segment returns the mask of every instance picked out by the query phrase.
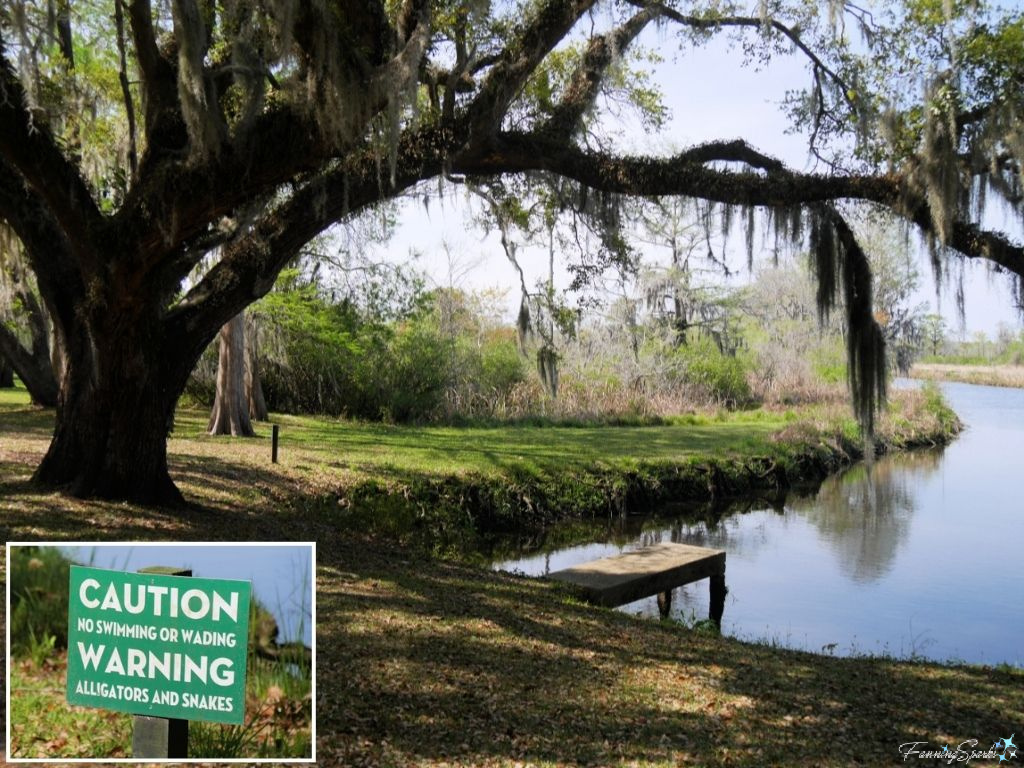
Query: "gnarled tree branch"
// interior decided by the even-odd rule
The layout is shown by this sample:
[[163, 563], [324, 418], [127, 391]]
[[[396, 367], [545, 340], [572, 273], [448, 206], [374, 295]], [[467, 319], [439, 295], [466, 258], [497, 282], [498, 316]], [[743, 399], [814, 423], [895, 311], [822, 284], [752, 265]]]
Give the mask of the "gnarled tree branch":
[[425, 178], [440, 175], [445, 157], [451, 150], [451, 135], [434, 128], [424, 128], [407, 134], [400, 141], [393, 186], [382, 184], [376, 159], [370, 151], [356, 155], [341, 167], [306, 184], [286, 201], [263, 216], [246, 235], [225, 247], [222, 258], [178, 304], [167, 313], [164, 323], [169, 337], [192, 346], [199, 340], [201, 351], [221, 326], [247, 305], [270, 290], [278, 273], [315, 236], [333, 224], [382, 200], [390, 198]]
[[465, 118], [471, 141], [482, 142], [498, 129], [511, 104], [541, 62], [568, 33], [585, 12], [595, 5], [596, 0], [544, 0], [533, 15], [504, 49], [499, 59], [489, 71], [477, 95], [467, 109]]
[[614, 30], [591, 40], [581, 62], [572, 76], [561, 102], [546, 121], [543, 130], [555, 134], [570, 135], [579, 129], [585, 113], [594, 104], [607, 71], [617, 55], [625, 50], [659, 12], [651, 8], [645, 8]]
[[184, 133], [184, 128], [177, 99], [176, 73], [172, 64], [163, 56], [158, 47], [153, 26], [150, 0], [131, 0], [127, 7], [136, 57], [139, 65], [144, 113], [144, 126], [147, 137], [147, 152], [166, 150], [163, 140], [174, 127]]
[[[779, 207], [814, 204], [849, 199], [878, 203], [920, 226], [927, 233], [933, 228], [926, 201], [909, 190], [899, 175], [828, 175], [792, 172], [776, 159], [758, 152], [742, 141], [705, 143], [667, 158], [617, 156], [580, 149], [542, 134], [501, 133], [485, 151], [453, 157], [452, 170], [470, 176], [491, 176], [505, 173], [544, 170], [568, 177], [597, 190], [621, 194], [651, 196], [672, 195], [699, 198], [729, 205]], [[967, 257], [988, 259], [1024, 278], [1024, 249], [1001, 233], [987, 231], [960, 218], [954, 222], [950, 246]], [[710, 167], [713, 162], [742, 162], [764, 172], [739, 171]]]
[[[676, 195], [700, 198], [733, 205], [788, 206], [848, 198], [871, 200], [892, 206], [899, 199], [901, 187], [897, 176], [861, 175], [834, 176], [786, 171], [780, 162], [755, 151], [743, 142], [721, 142], [702, 145], [668, 158], [621, 156], [581, 149], [538, 133], [530, 134], [503, 132], [484, 151], [462, 154], [453, 159], [453, 170], [470, 175], [490, 176], [502, 173], [546, 170], [578, 181], [594, 189], [622, 194], [648, 196]], [[748, 162], [771, 173], [726, 170], [707, 167], [713, 161]]]
[[23, 88], [10, 65], [0, 41], [0, 157], [33, 189], [38, 200], [42, 202], [68, 235], [82, 243], [89, 243], [100, 226], [101, 216], [85, 182], [75, 167], [64, 157], [48, 128], [34, 119], [28, 108]]
[[84, 295], [85, 285], [80, 268], [74, 257], [71, 244], [58, 222], [35, 190], [27, 186], [12, 167], [0, 158], [0, 218], [7, 222], [24, 245], [25, 253], [35, 275], [37, 283], [53, 317], [63, 322], [71, 322], [75, 297]]

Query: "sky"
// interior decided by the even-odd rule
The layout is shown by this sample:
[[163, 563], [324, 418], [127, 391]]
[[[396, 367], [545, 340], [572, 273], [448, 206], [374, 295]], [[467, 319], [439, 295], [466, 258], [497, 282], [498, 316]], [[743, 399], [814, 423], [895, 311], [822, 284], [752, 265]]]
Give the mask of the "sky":
[[147, 566], [172, 566], [191, 569], [195, 577], [243, 580], [251, 581], [254, 596], [277, 618], [280, 633], [277, 642], [293, 641], [300, 637], [305, 645], [312, 646], [313, 572], [312, 545], [287, 543], [279, 545], [218, 543], [208, 545], [148, 543], [120, 544], [81, 544], [59, 547], [78, 564], [123, 571], [136, 571]]
[[[741, 53], [715, 41], [704, 47], [680, 49], [669, 32], [650, 29], [638, 42], [662, 55], [665, 60], [654, 72], [672, 116], [659, 135], [646, 134], [638, 124], [625, 124], [625, 147], [642, 153], [664, 152], [667, 147], [682, 147], [714, 139], [744, 138], [758, 149], [779, 158], [796, 170], [813, 170], [808, 161], [806, 136], [789, 132], [790, 123], [779, 107], [786, 91], [809, 81], [803, 58], [796, 55], [777, 57], [763, 72], [741, 65]], [[443, 200], [436, 197], [437, 186], [423, 190], [434, 195], [426, 206], [422, 195], [401, 205], [398, 230], [386, 245], [373, 247], [380, 258], [406, 260], [412, 252], [419, 254], [418, 263], [435, 285], [477, 290], [491, 287], [507, 291], [504, 306], [508, 318], [513, 318], [519, 303], [518, 275], [504, 255], [496, 233], [487, 234], [469, 223], [471, 211], [464, 194], [449, 183]], [[980, 329], [992, 336], [1002, 322], [1019, 331], [1020, 315], [1013, 309], [1009, 282], [981, 266], [968, 263], [964, 268], [966, 336]], [[922, 284], [913, 302], [928, 304], [928, 312], [941, 312], [954, 334], [961, 327], [952, 280], [937, 291], [928, 257], [923, 252], [917, 255]], [[519, 252], [529, 287], [547, 275], [547, 251], [535, 248]], [[556, 281], [565, 287], [570, 279], [564, 269], [557, 270]], [[737, 252], [732, 264], [745, 269], [745, 255]], [[995, 221], [998, 228], [1013, 232], [1011, 224]], [[736, 237], [734, 246], [742, 250], [742, 237]]]

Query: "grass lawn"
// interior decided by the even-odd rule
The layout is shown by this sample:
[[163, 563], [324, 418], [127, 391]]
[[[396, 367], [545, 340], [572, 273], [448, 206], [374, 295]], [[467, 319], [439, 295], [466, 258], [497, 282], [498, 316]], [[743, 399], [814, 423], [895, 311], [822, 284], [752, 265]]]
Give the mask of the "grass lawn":
[[407, 477], [413, 473], [503, 472], [517, 466], [544, 473], [581, 471], [594, 461], [631, 466], [653, 455], [666, 460], [714, 451], [754, 451], [786, 417], [747, 415], [724, 421], [656, 427], [448, 429], [356, 425], [325, 420], [283, 418], [282, 465], [269, 465], [269, 440], [237, 441], [200, 437], [204, 414], [181, 412], [170, 447], [172, 474], [196, 506], [182, 512], [72, 499], [32, 489], [26, 481], [47, 444], [52, 414], [0, 404], [0, 525], [7, 540], [317, 540], [317, 757], [320, 764], [355, 766], [799, 765], [902, 764], [900, 745], [913, 741], [933, 750], [976, 738], [981, 749], [1024, 729], [1024, 675], [1018, 670], [946, 666], [879, 659], [838, 659], [741, 642], [578, 603], [554, 584], [430, 557], [418, 550], [339, 526], [323, 505], [295, 505], [294, 494], [315, 494], [369, 477]]
[[[395, 471], [440, 475], [475, 473], [494, 475], [513, 469], [545, 473], [597, 466], [629, 466], [639, 461], [676, 460], [699, 455], [715, 455], [727, 450], [752, 449], [757, 442], [786, 424], [786, 414], [757, 412], [724, 415], [716, 419], [693, 417], [686, 423], [651, 426], [527, 426], [461, 427], [394, 425], [303, 416], [275, 416], [275, 422], [281, 425], [281, 460], [286, 466], [330, 468], [377, 474]], [[269, 457], [269, 427], [263, 426], [252, 446], [236, 446], [238, 440], [208, 437], [205, 433], [207, 413], [191, 410], [179, 413], [175, 437], [171, 441], [172, 453], [207, 441], [259, 465]]]
[[[270, 464], [270, 425], [259, 424], [257, 438], [212, 437], [205, 434], [207, 413], [197, 409], [179, 408], [167, 451], [171, 476], [197, 511], [238, 514], [257, 509], [273, 509], [273, 516], [307, 515], [325, 525], [381, 536], [463, 556], [478, 550], [482, 531], [520, 531], [564, 520], [586, 520], [650, 507], [683, 497], [701, 501], [762, 492], [772, 499], [790, 482], [816, 479], [850, 458], [855, 428], [846, 409], [834, 406], [782, 412], [765, 410], [681, 417], [672, 423], [646, 426], [528, 426], [463, 427], [391, 425], [302, 416], [274, 416], [281, 429], [280, 464]], [[52, 430], [53, 412], [29, 407], [25, 391], [5, 392], [0, 418], [0, 513], [27, 523], [37, 514], [72, 505], [91, 507], [32, 487], [28, 478], [47, 448]], [[900, 400], [881, 422], [894, 444], [943, 432], [921, 393], [900, 393]], [[121, 522], [110, 521], [110, 535], [117, 535]], [[151, 511], [139, 511], [137, 520], [150, 519]], [[260, 518], [272, 532], [274, 524], [262, 513]], [[103, 529], [105, 516], [101, 512], [95, 523]]]
[[[630, 469], [641, 463], [682, 462], [694, 458], [752, 455], [765, 450], [768, 437], [791, 424], [809, 421], [853, 424], [848, 413], [825, 407], [790, 411], [759, 410], [683, 416], [668, 424], [636, 426], [546, 426], [512, 425], [469, 427], [394, 425], [307, 416], [274, 415], [274, 422], [280, 425], [280, 465], [270, 465], [270, 424], [258, 424], [256, 438], [212, 437], [206, 434], [208, 411], [180, 408], [168, 446], [172, 476], [187, 491], [192, 480], [199, 480], [209, 462], [227, 462], [252, 469], [272, 483], [295, 475], [313, 483], [331, 474], [341, 480], [362, 476], [456, 476], [463, 475], [502, 476], [512, 472], [542, 475], [558, 475], [597, 468]], [[9, 434], [8, 452], [27, 457], [44, 452], [52, 429], [52, 411], [28, 408], [27, 393], [22, 390], [0, 390], [0, 434]]]
[[[608, 495], [616, 495], [619, 478], [653, 462], [674, 465], [699, 457], [745, 456], [765, 451], [768, 437], [794, 419], [792, 414], [757, 411], [716, 417], [687, 417], [676, 424], [653, 426], [510, 426], [488, 427], [401, 426], [302, 416], [274, 416], [281, 429], [280, 464], [270, 464], [270, 425], [258, 424], [256, 438], [211, 437], [205, 433], [208, 414], [201, 410], [179, 408], [168, 448], [170, 472], [188, 500], [209, 511], [267, 506], [335, 518], [346, 515], [357, 530], [379, 530], [397, 538], [407, 534], [418, 517], [443, 514], [432, 526], [450, 528], [466, 484], [499, 495], [508, 491], [519, 506], [535, 504], [542, 495], [544, 508], [595, 507]], [[32, 470], [46, 450], [52, 431], [53, 411], [30, 408], [25, 391], [4, 393], [0, 413], [0, 512], [18, 517], [28, 510], [45, 511], [55, 505], [77, 504], [55, 494], [40, 492], [28, 483]]]
[[[208, 412], [195, 409], [179, 409], [168, 451], [180, 466], [195, 456], [214, 455], [273, 470], [322, 468], [375, 474], [393, 469], [429, 474], [476, 473], [495, 474], [511, 467], [548, 472], [596, 465], [626, 465], [642, 460], [678, 459], [748, 449], [795, 418], [792, 413], [758, 411], [727, 413], [714, 417], [688, 416], [673, 424], [649, 426], [531, 426], [457, 427], [394, 425], [306, 416], [275, 415], [274, 422], [280, 425], [281, 468], [270, 467], [270, 425], [257, 425], [258, 436], [247, 441], [206, 435]], [[0, 428], [22, 440], [27, 437], [48, 441], [52, 425], [52, 411], [28, 408], [27, 392], [22, 389], [0, 391]]]

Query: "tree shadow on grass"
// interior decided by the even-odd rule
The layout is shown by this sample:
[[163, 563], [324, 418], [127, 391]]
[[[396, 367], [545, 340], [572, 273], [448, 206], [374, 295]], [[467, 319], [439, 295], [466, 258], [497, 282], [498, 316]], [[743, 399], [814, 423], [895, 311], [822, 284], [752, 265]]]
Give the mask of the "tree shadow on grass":
[[171, 458], [172, 476], [186, 494], [187, 506], [174, 508], [152, 507], [76, 498], [37, 487], [30, 480], [30, 465], [17, 461], [0, 463], [0, 529], [8, 538], [78, 540], [134, 541], [163, 540], [217, 540], [234, 541], [283, 540], [291, 533], [294, 540], [312, 538], [316, 524], [315, 515], [298, 513], [302, 506], [281, 501], [296, 498], [297, 489], [290, 480], [274, 473], [258, 474], [251, 466], [207, 456], [179, 455]]
[[53, 435], [54, 423], [54, 409], [27, 405], [0, 405], [0, 435], [16, 435], [20, 437], [43, 438], [49, 439]]
[[2, 513], [0, 527], [8, 539], [34, 540], [39, 539], [68, 540], [143, 540], [185, 535], [188, 529], [183, 520], [181, 511], [125, 505], [113, 505], [108, 502], [74, 499], [55, 492], [41, 490], [26, 478], [0, 483], [0, 509]]
[[344, 763], [409, 764], [450, 761], [470, 765], [524, 761], [572, 765], [614, 765], [622, 763], [889, 765], [902, 761], [900, 743], [928, 741], [936, 748], [978, 738], [981, 749], [1016, 730], [1024, 718], [1024, 696], [1019, 673], [977, 668], [947, 668], [874, 659], [838, 659], [749, 645], [569, 602], [553, 585], [446, 564], [411, 559], [403, 552], [352, 546], [344, 541], [320, 552], [318, 647], [320, 681], [319, 740], [323, 757]]

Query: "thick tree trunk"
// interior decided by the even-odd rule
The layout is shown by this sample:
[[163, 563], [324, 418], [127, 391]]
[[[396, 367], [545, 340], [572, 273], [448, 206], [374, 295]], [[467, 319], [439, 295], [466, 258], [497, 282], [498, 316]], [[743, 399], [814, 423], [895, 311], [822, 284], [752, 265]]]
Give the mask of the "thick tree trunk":
[[0, 355], [0, 388], [13, 388], [14, 384], [14, 373], [13, 369], [2, 355]]
[[221, 328], [219, 339], [219, 349], [218, 368], [215, 399], [208, 427], [209, 433], [213, 435], [253, 436], [254, 432], [249, 415], [249, 403], [246, 396], [245, 377], [246, 370], [245, 339], [245, 319], [243, 313], [239, 313]]
[[51, 324], [51, 331], [49, 337], [49, 351], [51, 366], [51, 370], [55, 377], [55, 383], [63, 380], [65, 373], [65, 367], [64, 344], [58, 332], [56, 324]]
[[251, 313], [245, 313], [245, 360], [244, 385], [249, 411], [249, 415], [252, 420], [267, 421], [269, 417], [261, 382], [258, 365], [258, 347], [256, 323]]
[[145, 504], [176, 506], [183, 503], [182, 496], [171, 480], [167, 469], [166, 438], [173, 411], [192, 362], [168, 353], [153, 324], [147, 325], [136, 318], [116, 320], [117, 313], [111, 313], [111, 320], [87, 331], [80, 327], [68, 338], [64, 351], [64, 365], [53, 440], [33, 479], [42, 486], [60, 489], [75, 496], [109, 498]]

